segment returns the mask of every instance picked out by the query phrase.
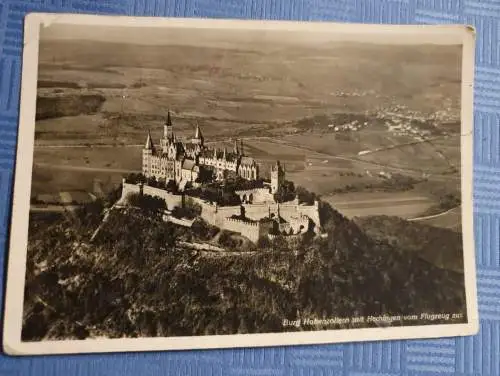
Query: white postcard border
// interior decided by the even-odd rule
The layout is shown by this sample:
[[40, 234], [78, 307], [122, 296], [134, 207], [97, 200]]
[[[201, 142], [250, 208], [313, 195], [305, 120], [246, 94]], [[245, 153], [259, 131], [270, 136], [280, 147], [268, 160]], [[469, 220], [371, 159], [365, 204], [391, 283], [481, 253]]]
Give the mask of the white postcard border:
[[[319, 22], [261, 21], [135, 17], [32, 13], [27, 16], [25, 22], [19, 133], [17, 150], [8, 260], [8, 273], [5, 303], [3, 345], [5, 353], [12, 355], [58, 354], [174, 350], [275, 346], [421, 338], [430, 338], [473, 335], [479, 331], [473, 229], [473, 101], [474, 55], [475, 33], [473, 27], [461, 25], [443, 25], [439, 26], [346, 24]], [[280, 333], [221, 335], [206, 336], [68, 340], [32, 342], [21, 342], [21, 336], [28, 235], [28, 225], [34, 144], [39, 38], [41, 28], [55, 23], [66, 24], [127, 26], [141, 28], [150, 27], [242, 29], [297, 30], [304, 32], [315, 32], [320, 31], [336, 33], [343, 40], [366, 40], [367, 34], [372, 38], [381, 38], [388, 43], [408, 43], [463, 44], [462, 67], [461, 149], [462, 173], [462, 215], [464, 267], [468, 323], [460, 324], [426, 325], [403, 327], [372, 328]]]

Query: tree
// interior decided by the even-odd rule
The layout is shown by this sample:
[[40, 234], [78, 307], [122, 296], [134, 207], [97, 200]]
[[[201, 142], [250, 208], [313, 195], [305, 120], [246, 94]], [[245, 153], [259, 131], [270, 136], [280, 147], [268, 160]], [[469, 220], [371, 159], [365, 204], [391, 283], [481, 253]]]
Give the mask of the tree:
[[152, 187], [158, 187], [158, 182], [155, 176], [152, 176], [147, 180], [147, 184]]
[[121, 196], [122, 192], [122, 184], [121, 184], [116, 188], [112, 189], [108, 194], [106, 198], [106, 203], [107, 201], [108, 206], [112, 206]]
[[142, 195], [138, 193], [132, 193], [127, 196], [128, 203], [133, 206], [140, 208], [144, 211], [151, 214], [162, 215], [164, 211], [167, 207], [165, 200], [160, 198], [147, 195]]
[[146, 182], [146, 178], [143, 174], [139, 173], [131, 173], [125, 177], [125, 181], [130, 184], [137, 184]]
[[318, 200], [319, 198], [315, 193], [311, 192], [300, 186], [298, 186], [295, 191], [296, 194], [299, 201], [299, 202], [311, 205], [315, 202], [314, 201]]
[[278, 187], [278, 191], [274, 194], [274, 198], [276, 202], [280, 203], [290, 201], [294, 199], [296, 195], [295, 188], [293, 182], [287, 181], [285, 181], [282, 185]]
[[166, 190], [172, 193], [177, 193], [178, 189], [177, 185], [174, 180], [169, 179], [165, 186]]
[[224, 191], [218, 201], [219, 204], [225, 206], [232, 206], [239, 205], [241, 202], [240, 197], [233, 192], [235, 191]]
[[98, 226], [101, 221], [103, 217], [104, 203], [101, 199], [96, 199], [96, 200], [85, 204], [78, 208], [75, 213], [80, 225], [85, 229], [93, 229]]
[[185, 204], [181, 207], [177, 206], [172, 211], [172, 215], [177, 218], [184, 218], [193, 219], [197, 217], [201, 214], [202, 209], [200, 205], [194, 202], [191, 198], [187, 198], [184, 203]]

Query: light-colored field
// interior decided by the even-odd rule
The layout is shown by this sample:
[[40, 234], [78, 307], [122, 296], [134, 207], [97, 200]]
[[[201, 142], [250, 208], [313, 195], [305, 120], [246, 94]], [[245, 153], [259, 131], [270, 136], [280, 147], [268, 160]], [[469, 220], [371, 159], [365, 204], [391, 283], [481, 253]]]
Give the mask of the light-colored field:
[[125, 173], [104, 169], [93, 169], [88, 167], [82, 166], [76, 169], [70, 166], [38, 166], [34, 165], [31, 189], [31, 196], [34, 197], [39, 194], [58, 194], [62, 191], [74, 191], [81, 190], [92, 193], [96, 191], [96, 184], [105, 192], [119, 185]]
[[[423, 213], [436, 203], [436, 199], [425, 193], [425, 189], [407, 192], [372, 192], [365, 190], [359, 192], [331, 195], [333, 191], [350, 185], [359, 186], [379, 183], [381, 179], [377, 175], [376, 169], [371, 173], [352, 161], [332, 158], [316, 157], [308, 157], [295, 146], [285, 145], [269, 140], [246, 140], [246, 150], [258, 160], [264, 176], [268, 177], [267, 171], [277, 158], [287, 167], [287, 178], [296, 184], [321, 195], [323, 199], [348, 217], [371, 215], [396, 215], [406, 218], [415, 217]], [[85, 187], [91, 191], [95, 188], [96, 179], [108, 189], [119, 184], [121, 177], [127, 173], [141, 171], [141, 146], [130, 146], [128, 147], [100, 147], [60, 148], [40, 147], [36, 149], [34, 171], [33, 194], [48, 193]]]
[[142, 162], [142, 145], [136, 146], [123, 147], [119, 146], [103, 147], [81, 147], [59, 148], [57, 147], [35, 148], [34, 157], [35, 165], [58, 166], [77, 166], [93, 168], [105, 168], [111, 170], [141, 170]]
[[431, 199], [423, 196], [417, 196], [412, 192], [399, 192], [393, 193], [377, 192], [375, 193], [353, 193], [325, 196], [321, 197], [345, 216], [349, 218], [376, 215], [398, 216], [404, 218], [411, 218], [416, 217], [432, 206], [435, 202]]

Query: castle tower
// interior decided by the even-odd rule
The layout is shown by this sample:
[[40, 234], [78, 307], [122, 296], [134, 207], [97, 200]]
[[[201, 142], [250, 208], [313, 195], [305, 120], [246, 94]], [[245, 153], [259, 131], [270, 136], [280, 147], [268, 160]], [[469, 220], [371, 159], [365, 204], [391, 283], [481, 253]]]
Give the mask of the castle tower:
[[173, 130], [173, 126], [171, 118], [171, 114], [169, 110], [167, 114], [167, 119], [164, 125], [164, 135], [163, 137], [167, 140], [172, 141], [174, 138]]
[[164, 124], [163, 135], [163, 136], [160, 141], [160, 145], [163, 153], [168, 153], [169, 149], [169, 144], [173, 143], [175, 140], [175, 136], [173, 130], [173, 126], [171, 118], [171, 114], [168, 110], [167, 118]]
[[198, 123], [197, 122], [196, 128], [195, 135], [193, 139], [190, 141], [194, 144], [198, 145], [203, 146], [204, 140], [204, 138], [202, 134]]
[[276, 193], [283, 184], [285, 179], [285, 172], [281, 165], [279, 161], [277, 161], [275, 165], [271, 168], [271, 192], [272, 194]]
[[244, 156], [243, 141], [244, 140], [240, 140], [240, 155], [243, 156]]
[[148, 134], [146, 142], [142, 152], [142, 171], [144, 176], [149, 177], [151, 174], [151, 160], [153, 156], [155, 153], [155, 149], [150, 132], [148, 130]]
[[234, 153], [237, 155], [239, 155], [239, 152], [237, 140], [235, 138], [234, 143]]

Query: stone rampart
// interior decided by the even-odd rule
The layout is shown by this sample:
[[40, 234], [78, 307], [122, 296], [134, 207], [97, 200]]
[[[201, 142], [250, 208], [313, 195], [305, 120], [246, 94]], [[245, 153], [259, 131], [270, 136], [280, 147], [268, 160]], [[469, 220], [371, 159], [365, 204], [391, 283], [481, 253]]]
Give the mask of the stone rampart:
[[317, 230], [321, 227], [321, 223], [319, 213], [319, 202], [315, 201], [313, 205], [298, 205], [298, 214], [303, 215], [304, 215], [310, 218], [316, 226]]
[[126, 183], [123, 179], [122, 186], [122, 193], [120, 198], [116, 204], [121, 205], [126, 204], [127, 197], [132, 194], [140, 194], [140, 187], [139, 185]]
[[269, 188], [255, 188], [253, 189], [243, 190], [239, 190], [235, 192], [240, 198], [243, 203], [269, 203], [274, 201], [274, 197], [270, 192]]
[[185, 198], [190, 200], [194, 203], [200, 205], [201, 209], [202, 209], [201, 212], [200, 217], [205, 221], [211, 225], [216, 226], [217, 226], [216, 214], [217, 210], [217, 206], [208, 202], [197, 197], [193, 197], [189, 196]]
[[235, 215], [240, 215], [241, 213], [241, 206], [237, 205], [238, 206], [218, 206], [217, 209], [217, 213], [222, 216], [225, 217], [229, 217]]
[[245, 210], [245, 216], [253, 220], [258, 220], [272, 214], [275, 216], [279, 215], [287, 221], [291, 221], [301, 217], [302, 216], [306, 216], [310, 218], [318, 228], [320, 225], [319, 212], [317, 203], [309, 205], [298, 204], [294, 201], [287, 203], [267, 203], [245, 204], [243, 206]]
[[272, 204], [260, 203], [258, 204], [245, 204], [243, 205], [246, 217], [253, 220], [259, 220], [265, 217], [269, 217], [269, 209]]
[[166, 202], [168, 211], [176, 207], [181, 207], [183, 200], [182, 195], [177, 195], [170, 193], [165, 190], [158, 188], [153, 187], [146, 185], [144, 185], [142, 190], [143, 194], [163, 199]]
[[[319, 213], [318, 202], [316, 202], [312, 205], [307, 205], [292, 203], [287, 203], [279, 204], [279, 213], [282, 218], [289, 222], [291, 222], [302, 216], [308, 216], [315, 225], [317, 230], [321, 226], [320, 222]], [[276, 203], [275, 205], [271, 207], [271, 212], [277, 215], [278, 207]]]
[[182, 195], [176, 195], [159, 188], [151, 187], [146, 185], [134, 184], [126, 183], [124, 180], [122, 183], [123, 188], [121, 197], [118, 203], [121, 204], [125, 203], [127, 196], [131, 194], [143, 194], [163, 199], [166, 203], [168, 211], [174, 208], [182, 205]]
[[[267, 235], [270, 227], [266, 224], [259, 221], [267, 217], [271, 214], [275, 216], [279, 214], [284, 220], [288, 222], [293, 234], [299, 233], [308, 226], [306, 225], [310, 219], [316, 226], [316, 232], [320, 226], [318, 202], [312, 205], [305, 205], [299, 204], [295, 201], [280, 204], [276, 203], [262, 203], [244, 204], [241, 206], [218, 206], [196, 197], [177, 195], [168, 192], [162, 189], [151, 187], [146, 185], [130, 184], [123, 181], [122, 195], [117, 204], [125, 204], [126, 197], [130, 194], [144, 194], [164, 199], [167, 205], [168, 210], [181, 206], [188, 200], [201, 206], [201, 212], [200, 217], [211, 225], [234, 232], [240, 233], [253, 241], [257, 241], [260, 236]], [[245, 217], [250, 220], [245, 220], [230, 218], [235, 215], [238, 216], [242, 214], [241, 207], [243, 207]]]
[[260, 231], [260, 222], [252, 222], [245, 220], [230, 218], [224, 218], [223, 223], [223, 228], [226, 230], [238, 233], [245, 236], [253, 242], [257, 242], [261, 234]]

